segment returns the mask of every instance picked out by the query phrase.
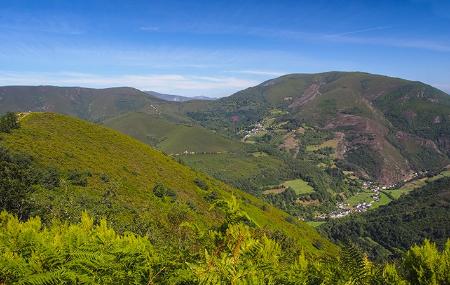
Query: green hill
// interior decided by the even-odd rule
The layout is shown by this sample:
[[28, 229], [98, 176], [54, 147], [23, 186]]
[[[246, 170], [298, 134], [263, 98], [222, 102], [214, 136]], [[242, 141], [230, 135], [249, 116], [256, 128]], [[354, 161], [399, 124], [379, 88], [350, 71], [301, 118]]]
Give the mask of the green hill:
[[98, 89], [75, 87], [37, 86], [6, 86], [0, 88], [0, 113], [11, 112], [56, 112], [73, 116], [93, 121], [97, 121], [120, 114], [124, 112], [138, 110], [144, 110], [154, 113], [159, 112], [154, 106], [159, 103], [163, 103], [164, 101], [136, 89], [127, 87]]
[[[359, 72], [328, 72], [317, 74], [291, 74], [267, 81], [257, 86], [243, 90], [231, 96], [211, 102], [201, 110], [194, 110], [187, 112], [191, 117], [207, 127], [218, 131], [223, 130], [230, 135], [241, 137], [258, 123], [265, 127], [266, 138], [277, 138], [273, 143], [280, 144], [280, 133], [288, 134], [306, 124], [318, 130], [330, 132], [339, 140], [337, 153], [337, 157], [343, 167], [356, 172], [360, 176], [377, 180], [384, 184], [390, 184], [410, 178], [414, 172], [438, 170], [449, 163], [450, 141], [450, 96], [439, 90], [423, 83]], [[301, 145], [308, 142], [302, 141], [298, 132], [295, 136]]]
[[[54, 218], [77, 222], [82, 210], [87, 209], [95, 218], [106, 217], [115, 229], [121, 231], [131, 231], [149, 236], [152, 242], [159, 245], [175, 243], [188, 234], [179, 227], [183, 222], [191, 222], [202, 228], [218, 225], [223, 221], [223, 211], [219, 208], [211, 206], [219, 199], [230, 199], [233, 192], [241, 204], [242, 208], [256, 224], [265, 229], [282, 233], [293, 240], [310, 253], [335, 252], [337, 248], [324, 239], [312, 228], [301, 222], [249, 195], [182, 165], [165, 155], [136, 140], [112, 130], [70, 117], [51, 113], [31, 113], [23, 115], [20, 123], [21, 127], [8, 134], [1, 134], [1, 144], [14, 154], [31, 156], [31, 163], [42, 170], [45, 175], [38, 175], [39, 182], [45, 176], [45, 183], [35, 184], [25, 198], [31, 204], [29, 215], [39, 215], [47, 222]], [[15, 165], [21, 165], [29, 160], [13, 158], [6, 159]], [[47, 187], [49, 183], [54, 187]]]
[[103, 122], [104, 125], [136, 138], [167, 153], [174, 154], [180, 154], [184, 152], [207, 153], [230, 152], [236, 152], [244, 148], [241, 143], [231, 140], [221, 135], [201, 127], [191, 124], [183, 123], [175, 123], [160, 116], [141, 112], [132, 112], [112, 118]]

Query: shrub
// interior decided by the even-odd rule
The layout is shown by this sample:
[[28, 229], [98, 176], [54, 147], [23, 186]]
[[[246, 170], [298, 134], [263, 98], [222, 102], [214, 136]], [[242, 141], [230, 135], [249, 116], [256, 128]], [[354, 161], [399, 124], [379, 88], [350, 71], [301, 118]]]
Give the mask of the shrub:
[[56, 188], [60, 186], [60, 174], [57, 169], [53, 168], [51, 168], [46, 171], [43, 174], [41, 181], [42, 184], [45, 188], [52, 189]]
[[16, 129], [20, 127], [20, 125], [18, 121], [17, 116], [15, 113], [9, 112], [10, 113], [6, 113], [4, 116], [0, 117], [0, 132], [6, 133], [10, 133], [12, 131], [10, 130]]
[[202, 180], [198, 178], [196, 178], [195, 180], [194, 178], [194, 183], [201, 189], [207, 191], [209, 188], [209, 186]]
[[78, 170], [70, 170], [67, 178], [71, 183], [73, 185], [79, 186], [86, 187], [88, 183], [87, 178], [89, 175], [89, 173], [87, 172], [82, 172]]
[[157, 183], [153, 188], [153, 191], [154, 195], [160, 198], [168, 197], [172, 199], [173, 200], [175, 200], [177, 196], [175, 191], [167, 187], [161, 183]]

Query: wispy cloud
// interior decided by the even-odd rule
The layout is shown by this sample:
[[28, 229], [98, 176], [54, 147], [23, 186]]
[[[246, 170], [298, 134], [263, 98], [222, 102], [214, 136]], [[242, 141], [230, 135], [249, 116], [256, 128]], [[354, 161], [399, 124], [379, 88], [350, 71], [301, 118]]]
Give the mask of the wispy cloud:
[[258, 81], [251, 80], [232, 77], [219, 77], [189, 76], [177, 74], [122, 75], [104, 75], [80, 73], [69, 72], [53, 73], [17, 73], [0, 71], [0, 85], [47, 85], [70, 86], [78, 86], [99, 88], [121, 86], [128, 86], [137, 88], [143, 90], [152, 90], [160, 92], [187, 95], [206, 95], [218, 97], [228, 95], [236, 91], [258, 84]]
[[442, 43], [437, 42], [423, 39], [409, 39], [403, 38], [381, 37], [364, 37], [344, 36], [340, 36], [337, 35], [333, 36], [324, 36], [323, 39], [328, 41], [340, 43], [361, 44], [368, 45], [383, 46], [387, 46], [401, 48], [410, 48], [427, 50], [443, 52], [450, 52], [450, 44]]
[[[376, 37], [368, 35], [372, 32], [391, 29], [391, 26], [378, 26], [358, 29], [336, 33], [316, 32], [318, 33], [296, 30], [272, 29], [253, 27], [241, 27], [235, 26], [225, 30], [220, 30], [219, 33], [242, 34], [250, 35], [259, 37], [280, 38], [293, 41], [301, 41], [313, 43], [318, 43], [322, 42], [348, 44], [370, 45], [377, 46], [383, 46], [399, 48], [409, 48], [427, 50], [442, 52], [450, 52], [450, 43], [446, 42], [441, 42], [429, 39], [421, 38], [413, 38], [389, 35]], [[366, 34], [364, 36], [359, 34]]]
[[80, 35], [85, 33], [83, 25], [76, 19], [71, 16], [67, 15], [62, 16], [54, 15], [44, 17], [26, 13], [22, 14], [12, 13], [2, 17], [0, 17], [0, 30], [11, 32], [18, 32], [22, 34], [27, 33], [41, 33], [63, 35]]
[[289, 72], [266, 71], [268, 70], [230, 70], [225, 72], [230, 73], [247, 74], [251, 75], [268, 76], [280, 76], [285, 74]]
[[363, 29], [355, 30], [344, 32], [333, 34], [328, 35], [328, 37], [339, 37], [351, 35], [362, 33], [365, 33], [374, 31], [385, 30], [391, 28], [390, 26], [379, 26], [375, 27], [372, 27]]

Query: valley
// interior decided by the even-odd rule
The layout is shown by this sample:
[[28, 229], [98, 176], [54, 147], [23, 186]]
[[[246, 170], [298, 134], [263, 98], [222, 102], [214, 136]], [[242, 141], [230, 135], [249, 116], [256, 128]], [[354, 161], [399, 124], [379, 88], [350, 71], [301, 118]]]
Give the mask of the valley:
[[207, 1], [177, 0], [89, 1], [15, 0], [0, 3], [0, 285], [383, 285], [450, 285], [450, 0], [370, 1]]
[[[1, 107], [18, 111], [16, 126], [9, 112], [2, 120], [6, 130], [0, 137], [3, 160], [21, 169], [19, 173], [32, 173], [32, 179], [24, 179], [19, 203], [5, 199], [3, 208], [23, 218], [39, 216], [44, 226], [50, 226], [55, 218], [77, 224], [81, 212], [86, 211], [94, 222], [106, 218], [111, 228], [119, 234], [129, 232], [146, 238], [153, 245], [174, 252], [173, 244], [178, 244], [184, 251], [175, 268], [183, 268], [183, 260], [195, 256], [196, 249], [203, 241], [194, 239], [197, 231], [215, 231], [218, 236], [240, 224], [249, 225], [250, 236], [263, 234], [273, 237], [284, 249], [293, 254], [301, 249], [307, 256], [334, 257], [340, 254], [340, 245], [353, 242], [373, 259], [383, 262], [399, 256], [427, 236], [442, 249], [449, 229], [440, 222], [448, 218], [446, 201], [449, 172], [449, 150], [445, 140], [449, 131], [447, 121], [450, 115], [450, 101], [439, 91], [417, 83], [361, 73], [324, 73], [312, 75], [287, 75], [217, 100], [200, 100], [168, 102], [133, 89], [62, 89], [55, 87], [5, 87], [0, 89], [7, 105]], [[398, 100], [397, 96], [403, 96], [403, 110], [390, 110], [383, 96], [372, 97], [373, 92]], [[434, 114], [417, 121], [410, 113], [423, 108], [431, 108]], [[435, 196], [429, 196], [427, 188], [445, 197], [432, 212], [428, 205], [436, 205]], [[402, 230], [415, 233], [411, 238], [405, 238]], [[385, 237], [403, 235], [400, 241]], [[395, 220], [403, 226], [395, 230]], [[417, 209], [409, 213], [406, 206]], [[380, 84], [388, 85], [380, 92]], [[66, 115], [92, 121], [86, 122]], [[340, 95], [339, 105], [334, 100]]]
[[[404, 190], [386, 190], [397, 188], [406, 181], [415, 180], [417, 175], [436, 174], [449, 163], [448, 149], [442, 140], [448, 131], [446, 122], [450, 109], [448, 97], [425, 85], [394, 78], [362, 73], [329, 72], [315, 75], [297, 74], [282, 76], [216, 101], [202, 101], [168, 102], [152, 96], [151, 92], [143, 93], [130, 89], [111, 89], [117, 101], [112, 109], [107, 105], [103, 106], [110, 116], [100, 115], [98, 111], [89, 113], [79, 101], [103, 102], [105, 94], [110, 90], [78, 89], [59, 89], [55, 87], [39, 87], [36, 91], [41, 100], [38, 106], [29, 99], [15, 103], [8, 108], [44, 110], [48, 109], [89, 119], [129, 135], [172, 156], [178, 161], [259, 197], [305, 221], [315, 221], [330, 217], [339, 217], [356, 212], [361, 212], [386, 204]], [[430, 108], [430, 104], [440, 105], [432, 110], [436, 115], [420, 119], [421, 124], [428, 121], [437, 136], [418, 127], [415, 118], [407, 115], [421, 108]], [[11, 94], [28, 94], [32, 88], [11, 87], [2, 91], [6, 99]], [[59, 103], [71, 97], [73, 109], [61, 108], [52, 101], [59, 97]], [[399, 96], [408, 96], [408, 102], [400, 104], [386, 104], [386, 100], [398, 100]], [[404, 106], [405, 111], [385, 109], [391, 106]], [[409, 123], [393, 118], [402, 115]], [[424, 153], [433, 158], [425, 160]]]

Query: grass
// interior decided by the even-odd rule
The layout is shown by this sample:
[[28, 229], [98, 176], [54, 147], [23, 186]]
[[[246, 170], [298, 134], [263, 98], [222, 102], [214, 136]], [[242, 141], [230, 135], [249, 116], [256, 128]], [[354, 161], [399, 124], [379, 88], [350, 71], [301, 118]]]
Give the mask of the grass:
[[352, 206], [356, 206], [358, 204], [365, 203], [363, 202], [368, 203], [372, 202], [372, 207], [371, 205], [370, 210], [375, 209], [383, 205], [385, 205], [391, 202], [392, 200], [384, 193], [380, 193], [380, 197], [379, 201], [375, 201], [372, 197], [374, 194], [373, 192], [366, 191], [358, 193], [357, 194], [351, 197], [346, 202]]
[[227, 181], [235, 181], [241, 179], [249, 179], [258, 175], [264, 172], [272, 172], [278, 169], [282, 169], [285, 165], [283, 161], [272, 156], [266, 155], [260, 155], [256, 156], [252, 154], [252, 155], [228, 153], [223, 153], [221, 154], [207, 154], [185, 155], [178, 157], [184, 162], [191, 167], [198, 170], [209, 174], [217, 178]]
[[173, 122], [161, 116], [148, 114], [141, 112], [131, 112], [105, 121], [104, 124], [109, 127], [129, 135], [143, 142], [156, 147], [165, 152], [171, 154], [179, 154], [185, 151], [192, 152], [234, 152], [239, 151], [243, 147], [241, 143], [232, 140], [199, 126]]
[[327, 222], [324, 221], [307, 221], [309, 222], [305, 222], [309, 225], [315, 228], [318, 227], [323, 224]]
[[282, 184], [286, 187], [291, 187], [298, 195], [301, 194], [305, 194], [314, 192], [314, 189], [305, 181], [301, 179], [294, 179], [296, 180], [292, 180], [286, 181]]
[[407, 194], [413, 190], [422, 187], [428, 183], [445, 177], [450, 177], [450, 170], [446, 170], [430, 178], [426, 178], [426, 177], [415, 180], [408, 182], [400, 188], [399, 189], [385, 190], [388, 193], [394, 198], [396, 199], [400, 198], [400, 196]]
[[[229, 199], [233, 193], [240, 200], [242, 208], [260, 226], [282, 231], [293, 238], [311, 254], [319, 254], [323, 251], [314, 248], [313, 243], [320, 240], [325, 251], [336, 252], [336, 247], [322, 237], [313, 229], [301, 222], [290, 223], [285, 220], [288, 215], [252, 196], [178, 163], [173, 159], [132, 138], [113, 130], [62, 115], [47, 113], [32, 113], [21, 120], [21, 128], [1, 136], [1, 143], [12, 151], [26, 153], [34, 157], [35, 162], [44, 166], [56, 168], [62, 175], [61, 187], [50, 191], [43, 189], [36, 189], [32, 198], [38, 211], [46, 221], [55, 218], [76, 222], [82, 210], [86, 210], [96, 218], [107, 217], [113, 226], [120, 231], [132, 231], [146, 234], [154, 241], [165, 243], [177, 239], [179, 232], [179, 223], [185, 221], [195, 223], [199, 228], [219, 224], [222, 219], [221, 211], [211, 207], [210, 202], [204, 198], [214, 191], [220, 197]], [[67, 182], [67, 173], [74, 169], [91, 173], [86, 187], [75, 186]], [[151, 192], [156, 183], [162, 183], [176, 193], [176, 200], [158, 198]], [[195, 182], [196, 178], [203, 180], [209, 187], [208, 191], [200, 189]], [[104, 176], [109, 178], [106, 182]]]
[[330, 147], [334, 149], [338, 148], [337, 147], [338, 141], [337, 139], [331, 139], [324, 142], [319, 145], [308, 145], [306, 148], [306, 150], [312, 152], [310, 151], [315, 151], [326, 147]]
[[380, 199], [379, 201], [375, 201], [370, 209], [375, 209], [383, 205], [385, 205], [389, 204], [392, 200], [384, 193], [380, 193]]
[[433, 181], [446, 177], [450, 177], [450, 170], [446, 170], [437, 175], [428, 179], [428, 181]]
[[351, 206], [355, 206], [356, 205], [364, 202], [368, 203], [372, 201], [373, 200], [372, 195], [373, 197], [373, 192], [363, 191], [365, 192], [360, 192], [350, 197], [347, 201]]
[[268, 156], [268, 154], [264, 152], [254, 152], [251, 154], [255, 157], [263, 157]]

